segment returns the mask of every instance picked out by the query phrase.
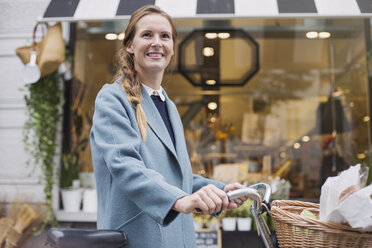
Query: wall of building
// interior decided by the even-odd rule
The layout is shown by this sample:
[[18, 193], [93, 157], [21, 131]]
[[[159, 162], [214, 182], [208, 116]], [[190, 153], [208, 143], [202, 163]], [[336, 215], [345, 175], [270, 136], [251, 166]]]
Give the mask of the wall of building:
[[26, 116], [24, 98], [25, 92], [19, 91], [23, 86], [23, 70], [24, 66], [19, 58], [15, 55], [15, 49], [18, 47], [31, 44], [33, 28], [36, 23], [37, 18], [42, 15], [50, 0], [0, 0], [0, 8], [1, 12], [0, 19], [0, 81], [1, 85], [0, 96], [0, 202], [26, 201], [31, 202], [43, 202], [44, 198], [43, 187], [40, 183], [40, 171], [38, 167], [30, 166], [26, 164], [29, 156], [24, 150], [22, 131]]

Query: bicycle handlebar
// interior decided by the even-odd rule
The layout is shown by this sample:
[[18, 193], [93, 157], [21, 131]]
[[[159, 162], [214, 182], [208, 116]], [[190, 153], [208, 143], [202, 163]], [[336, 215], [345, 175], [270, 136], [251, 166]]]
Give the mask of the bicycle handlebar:
[[238, 189], [233, 191], [231, 191], [227, 193], [229, 200], [230, 201], [234, 199], [239, 198], [244, 196], [248, 196], [252, 197], [257, 200], [257, 201], [259, 204], [259, 209], [261, 206], [261, 197], [257, 191], [258, 190], [256, 190], [252, 188], [246, 188], [242, 189]]
[[[259, 183], [250, 186], [246, 188], [234, 190], [227, 193], [229, 200], [232, 200], [240, 197], [247, 196], [252, 196], [255, 200], [255, 206], [257, 209], [261, 209], [261, 206], [262, 202], [269, 203], [270, 198], [271, 194], [271, 186], [265, 183]], [[258, 191], [262, 189], [266, 190], [264, 194], [263, 201]]]

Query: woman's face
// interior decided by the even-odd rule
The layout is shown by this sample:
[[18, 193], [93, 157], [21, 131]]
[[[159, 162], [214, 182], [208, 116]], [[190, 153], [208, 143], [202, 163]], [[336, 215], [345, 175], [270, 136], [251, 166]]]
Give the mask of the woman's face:
[[160, 14], [150, 14], [141, 18], [136, 25], [136, 32], [133, 39], [126, 48], [126, 51], [134, 55], [134, 63], [137, 73], [162, 72], [162, 74], [169, 63], [173, 53], [172, 27], [168, 20]]

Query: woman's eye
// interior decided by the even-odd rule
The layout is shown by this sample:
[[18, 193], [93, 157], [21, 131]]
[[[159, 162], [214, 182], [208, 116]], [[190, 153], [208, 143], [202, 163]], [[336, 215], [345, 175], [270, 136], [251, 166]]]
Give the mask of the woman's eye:
[[145, 33], [141, 36], [144, 37], [151, 37], [151, 34], [149, 33]]
[[169, 39], [171, 37], [167, 34], [162, 34], [162, 38]]

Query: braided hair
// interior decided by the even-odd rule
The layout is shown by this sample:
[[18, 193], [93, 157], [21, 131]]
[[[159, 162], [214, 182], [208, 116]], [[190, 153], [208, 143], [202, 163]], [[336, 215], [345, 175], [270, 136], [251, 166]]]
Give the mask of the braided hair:
[[129, 101], [136, 109], [136, 117], [141, 136], [144, 141], [146, 141], [147, 135], [147, 130], [146, 117], [143, 109], [141, 105], [142, 97], [141, 84], [138, 78], [137, 72], [134, 65], [134, 55], [126, 51], [126, 47], [128, 47], [133, 40], [136, 32], [136, 25], [140, 19], [147, 15], [152, 14], [157, 14], [161, 15], [166, 18], [169, 22], [172, 28], [172, 33], [173, 45], [175, 45], [177, 34], [174, 22], [170, 16], [155, 5], [145, 5], [134, 12], [131, 17], [128, 25], [125, 31], [125, 37], [123, 41], [123, 47], [119, 50], [118, 55], [118, 70], [115, 76], [114, 80], [118, 79], [119, 77], [124, 76], [121, 83], [122, 88], [126, 91], [127, 97]]

